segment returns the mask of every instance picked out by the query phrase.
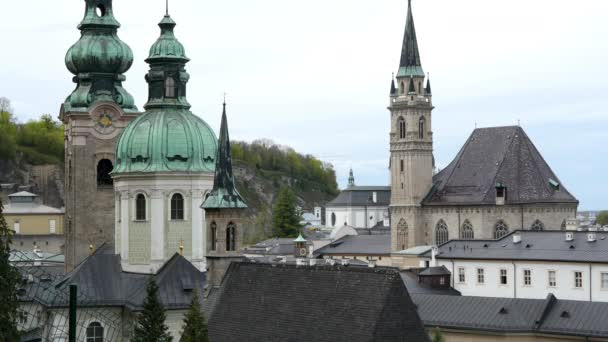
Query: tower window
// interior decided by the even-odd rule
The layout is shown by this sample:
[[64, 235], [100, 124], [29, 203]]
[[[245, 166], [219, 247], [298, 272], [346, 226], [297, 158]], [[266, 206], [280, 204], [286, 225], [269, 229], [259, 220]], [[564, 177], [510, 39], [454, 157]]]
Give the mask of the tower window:
[[499, 239], [503, 237], [508, 234], [509, 230], [508, 226], [503, 220], [499, 220], [495, 225], [494, 237], [495, 239]]
[[175, 80], [171, 77], [167, 77], [165, 81], [165, 97], [168, 98], [175, 98], [177, 93]]
[[211, 232], [211, 250], [214, 251], [216, 250], [217, 232], [217, 225], [215, 221], [213, 221], [210, 226]]
[[113, 181], [110, 175], [113, 169], [113, 165], [111, 161], [107, 159], [103, 159], [98, 162], [97, 169], [97, 182], [98, 186], [109, 186], [113, 185]]
[[436, 226], [436, 230], [435, 235], [436, 245], [440, 245], [446, 243], [449, 239], [448, 231], [448, 227], [446, 223], [443, 219], [440, 219]]
[[420, 117], [419, 121], [419, 125], [418, 129], [419, 133], [419, 139], [424, 139], [425, 133], [424, 135], [425, 127], [425, 119], [424, 117]]
[[331, 215], [331, 225], [334, 226], [335, 226], [336, 222], [336, 216], [334, 212], [332, 212]]
[[141, 221], [147, 220], [146, 219], [146, 199], [144, 195], [139, 193], [136, 197], [136, 220]]
[[230, 222], [227, 227], [226, 232], [226, 251], [235, 251], [236, 249], [236, 225], [232, 222]]
[[404, 172], [404, 161], [402, 158], [400, 161], [400, 171], [403, 172]]
[[180, 194], [174, 194], [171, 199], [171, 219], [174, 220], [183, 220], [184, 218], [184, 200], [182, 195]]
[[104, 329], [102, 325], [98, 322], [93, 322], [87, 327], [86, 332], [86, 342], [103, 342]]
[[406, 135], [406, 123], [403, 117], [400, 117], [398, 121], [399, 131], [399, 138], [401, 139], [405, 139]]
[[473, 240], [474, 238], [474, 234], [473, 227], [469, 220], [465, 220], [462, 226], [461, 238], [465, 240]]
[[405, 87], [404, 82], [401, 82], [400, 88], [401, 90], [401, 94], [405, 94]]
[[96, 8], [96, 15], [99, 17], [104, 17], [106, 14], [106, 7], [102, 4], [98, 4]]

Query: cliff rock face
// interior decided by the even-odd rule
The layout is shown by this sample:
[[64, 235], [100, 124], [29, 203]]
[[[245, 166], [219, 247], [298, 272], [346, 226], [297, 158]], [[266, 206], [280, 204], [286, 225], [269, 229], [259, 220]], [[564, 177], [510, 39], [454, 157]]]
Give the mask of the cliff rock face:
[[63, 183], [64, 177], [62, 168], [58, 165], [31, 165], [18, 158], [14, 161], [0, 160], [0, 194], [3, 202], [7, 203], [9, 194], [20, 191], [28, 191], [39, 195], [42, 204], [60, 209], [64, 206], [63, 187]]

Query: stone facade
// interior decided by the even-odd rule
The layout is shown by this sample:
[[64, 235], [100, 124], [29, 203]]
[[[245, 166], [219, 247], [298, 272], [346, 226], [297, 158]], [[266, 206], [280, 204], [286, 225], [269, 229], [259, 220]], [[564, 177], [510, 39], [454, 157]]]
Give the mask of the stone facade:
[[[247, 220], [243, 209], [235, 208], [223, 208], [219, 209], [206, 209], [207, 234], [206, 255], [208, 267], [208, 276], [207, 280], [210, 287], [214, 287], [219, 286], [231, 262], [243, 260], [243, 238]], [[228, 232], [229, 227], [233, 227], [235, 232]]]

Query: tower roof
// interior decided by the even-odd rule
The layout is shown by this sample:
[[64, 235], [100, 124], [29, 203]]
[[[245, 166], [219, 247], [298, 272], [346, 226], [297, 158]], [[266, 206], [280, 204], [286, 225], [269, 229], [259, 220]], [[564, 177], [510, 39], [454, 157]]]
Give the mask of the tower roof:
[[421, 64], [417, 40], [411, 6], [411, 0], [408, 0], [408, 8], [405, 31], [403, 41], [399, 70], [397, 77], [405, 77], [409, 76], [424, 77], [425, 75], [423, 70]]
[[207, 209], [232, 208], [247, 208], [247, 205], [236, 189], [232, 168], [231, 153], [231, 149], [228, 128], [226, 110], [226, 105], [224, 102], [220, 132], [218, 152], [217, 151], [214, 185], [212, 190], [200, 208]]
[[352, 168], [351, 168], [349, 172], [348, 185], [349, 188], [355, 186], [355, 180]]
[[184, 47], [177, 39], [174, 34], [174, 30], [176, 23], [170, 16], [169, 14], [166, 14], [158, 25], [161, 29], [161, 34], [155, 43], [151, 46], [148, 59], [146, 61], [150, 63], [161, 61], [176, 60], [179, 62], [186, 63], [190, 60], [186, 56]]
[[425, 92], [427, 95], [431, 95], [432, 94], [431, 89], [430, 78], [430, 74], [427, 78], [427, 82], [425, 90]]

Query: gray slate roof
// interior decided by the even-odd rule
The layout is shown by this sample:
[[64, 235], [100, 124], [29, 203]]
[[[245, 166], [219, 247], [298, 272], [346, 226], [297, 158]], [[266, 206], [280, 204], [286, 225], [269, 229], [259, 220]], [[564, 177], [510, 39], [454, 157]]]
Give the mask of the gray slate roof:
[[419, 282], [419, 278], [414, 269], [402, 271], [400, 273], [406, 287], [410, 295], [421, 294], [448, 295], [459, 296], [460, 292], [450, 287], [446, 288], [442, 287], [433, 287], [427, 284]]
[[510, 332], [569, 335], [591, 337], [608, 337], [608, 303], [564, 300], [558, 300], [551, 294], [545, 299], [524, 299], [458, 296], [446, 296], [427, 294], [413, 294], [412, 298], [418, 308], [419, 315], [427, 327], [434, 327], [469, 330], [475, 330], [485, 332]]
[[391, 252], [390, 234], [385, 234], [381, 235], [347, 235], [315, 251], [315, 254], [321, 255], [389, 255]]
[[[495, 188], [497, 183], [503, 183], [507, 189], [506, 204], [533, 203], [579, 203], [559, 180], [521, 127], [517, 126], [476, 128], [453, 161], [444, 169], [433, 177], [434, 186], [423, 202], [424, 205], [460, 204], [465, 205], [495, 204]], [[550, 179], [560, 184], [560, 188], [557, 192], [550, 184]]]
[[[120, 256], [113, 254], [113, 247], [105, 245], [101, 247], [92, 255], [86, 259], [71, 272], [54, 284], [40, 300], [44, 305], [66, 307], [70, 284], [78, 284], [79, 301], [82, 306], [124, 306], [137, 312], [142, 309], [146, 294], [146, 284], [150, 275], [123, 272], [120, 263]], [[179, 254], [175, 254], [156, 274], [155, 279], [159, 287], [159, 297], [166, 309], [184, 309], [190, 306], [194, 288], [202, 295], [206, 284], [206, 274], [201, 272]]]
[[427, 335], [401, 278], [396, 270], [383, 268], [311, 266], [274, 265], [246, 263], [232, 263], [219, 291], [216, 305], [209, 319], [209, 339], [214, 342], [240, 342], [259, 341], [272, 342], [299, 341], [334, 342], [338, 341], [359, 342], [428, 341]]
[[[325, 207], [357, 206], [388, 206], [390, 203], [390, 186], [352, 186], [354, 187], [349, 187], [344, 190], [333, 200], [328, 203]], [[377, 199], [376, 203], [373, 203], [372, 198], [375, 191], [377, 194]]]
[[[608, 232], [568, 232], [574, 234], [574, 241], [566, 241], [566, 231], [516, 231], [498, 240], [452, 240], [439, 247], [438, 259], [510, 260], [562, 261], [592, 263], [608, 263]], [[595, 233], [597, 238], [595, 242], [587, 242], [587, 233]], [[513, 234], [520, 234], [521, 242], [513, 243]], [[424, 255], [429, 258], [432, 254], [428, 252]]]

